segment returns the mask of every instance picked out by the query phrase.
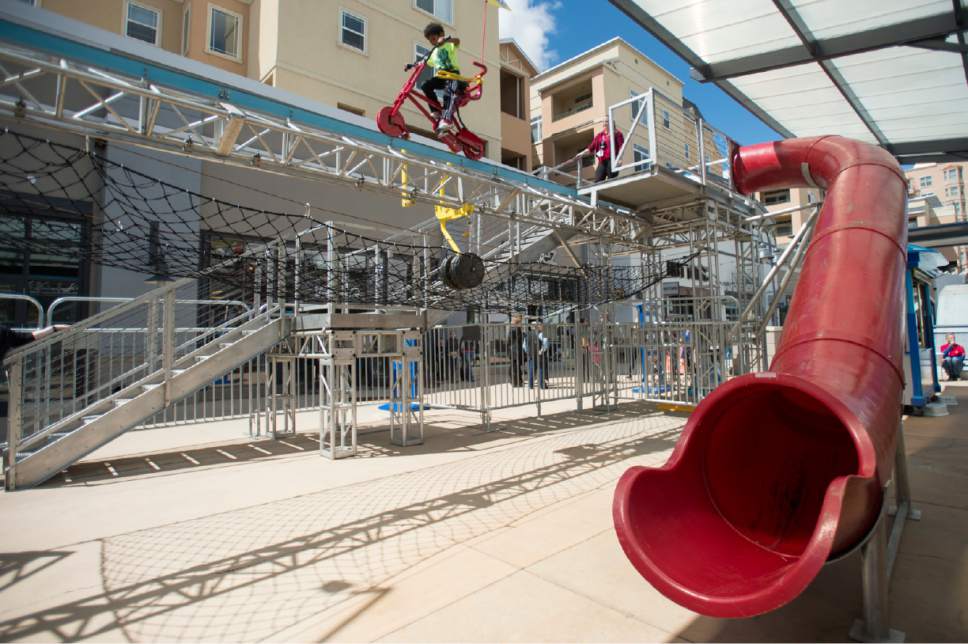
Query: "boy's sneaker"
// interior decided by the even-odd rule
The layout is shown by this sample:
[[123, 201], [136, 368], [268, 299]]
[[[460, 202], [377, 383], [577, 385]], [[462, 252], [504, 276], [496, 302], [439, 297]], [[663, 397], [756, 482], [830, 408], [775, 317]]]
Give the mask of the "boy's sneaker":
[[451, 121], [445, 120], [440, 120], [436, 128], [436, 133], [451, 133], [457, 131], [454, 125]]
[[431, 113], [432, 119], [439, 122], [442, 117], [442, 113], [441, 112], [436, 110], [432, 110]]

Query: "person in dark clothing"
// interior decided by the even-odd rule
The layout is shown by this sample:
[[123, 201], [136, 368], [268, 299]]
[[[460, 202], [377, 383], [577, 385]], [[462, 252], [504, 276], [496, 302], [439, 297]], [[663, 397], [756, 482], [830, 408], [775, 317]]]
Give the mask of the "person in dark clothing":
[[35, 340], [39, 340], [55, 332], [69, 328], [69, 325], [55, 325], [33, 331], [18, 331], [4, 325], [0, 325], [0, 364], [4, 360], [8, 352], [13, 349], [23, 346]]
[[512, 316], [507, 338], [507, 349], [510, 361], [510, 377], [512, 386], [517, 387], [523, 386], [523, 374], [522, 369], [525, 357], [524, 354], [524, 334], [521, 325], [521, 320], [520, 316]]

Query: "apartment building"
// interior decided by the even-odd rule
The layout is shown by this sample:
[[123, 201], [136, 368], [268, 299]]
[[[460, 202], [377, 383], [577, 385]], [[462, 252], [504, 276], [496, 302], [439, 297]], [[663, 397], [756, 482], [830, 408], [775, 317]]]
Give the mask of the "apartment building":
[[968, 219], [968, 211], [966, 199], [965, 183], [968, 178], [968, 162], [952, 163], [918, 163], [905, 173], [909, 181], [909, 194], [913, 196], [923, 196], [936, 195], [942, 207], [950, 207], [952, 220], [962, 221]]
[[[682, 132], [685, 115], [683, 111], [682, 82], [623, 39], [616, 37], [536, 75], [531, 82], [531, 123], [536, 166], [556, 167], [589, 145], [594, 135], [607, 122], [609, 107], [632, 97], [640, 96], [653, 87], [657, 97], [655, 109], [658, 125], [665, 133]], [[638, 127], [630, 134], [623, 162], [644, 160], [650, 156], [647, 127]], [[681, 159], [684, 166], [687, 156], [696, 154], [695, 145], [690, 149], [687, 142], [678, 137], [659, 136], [657, 143], [659, 147], [668, 146], [663, 157]], [[640, 103], [634, 102], [615, 113], [615, 123], [620, 130], [629, 135], [634, 120], [643, 116]], [[583, 179], [591, 178], [593, 159], [587, 156], [583, 161]], [[562, 168], [573, 174], [578, 168]]]
[[537, 74], [537, 68], [514, 40], [500, 40], [500, 52], [501, 66], [500, 73], [501, 95], [501, 161], [505, 164], [526, 171], [532, 170], [532, 148], [530, 122], [530, 79]]
[[808, 207], [810, 204], [819, 203], [821, 196], [820, 189], [792, 188], [756, 193], [755, 198], [762, 203], [770, 213], [799, 208], [798, 210], [774, 217], [770, 219], [777, 244], [781, 247], [785, 247], [808, 219], [813, 209]]
[[[19, 0], [161, 48], [368, 118], [374, 118], [380, 108], [392, 102], [408, 76], [403, 66], [428, 52], [422, 29], [431, 21], [443, 24], [448, 34], [461, 39], [460, 60], [462, 73], [474, 75], [473, 61], [482, 61], [488, 68], [483, 97], [463, 110], [465, 124], [487, 142], [486, 157], [499, 161], [502, 157], [501, 89], [505, 64], [499, 52], [497, 29], [498, 9], [490, 4], [455, 0], [257, 0]], [[431, 135], [428, 121], [413, 108], [406, 106], [403, 113], [414, 131]], [[508, 73], [526, 76], [528, 70], [507, 62]], [[488, 27], [482, 57], [481, 44], [485, 13]], [[515, 156], [508, 156], [513, 165], [529, 165]], [[513, 144], [508, 149], [520, 155], [522, 146]], [[526, 103], [518, 117], [528, 114]], [[512, 125], [509, 131], [516, 136], [520, 133]]]

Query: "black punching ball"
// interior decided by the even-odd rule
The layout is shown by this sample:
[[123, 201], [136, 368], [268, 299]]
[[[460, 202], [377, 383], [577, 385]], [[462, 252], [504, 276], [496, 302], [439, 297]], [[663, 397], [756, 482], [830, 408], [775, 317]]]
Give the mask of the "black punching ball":
[[483, 260], [474, 253], [464, 253], [450, 256], [444, 262], [442, 282], [447, 286], [456, 290], [463, 290], [477, 287], [482, 283], [485, 271]]

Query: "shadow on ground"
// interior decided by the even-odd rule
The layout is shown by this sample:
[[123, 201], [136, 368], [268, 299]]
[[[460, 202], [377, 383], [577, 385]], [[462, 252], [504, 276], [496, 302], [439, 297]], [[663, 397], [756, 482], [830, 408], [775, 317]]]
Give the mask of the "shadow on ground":
[[[318, 455], [319, 433], [302, 433], [280, 434], [277, 438], [267, 437], [245, 442], [234, 441], [185, 449], [76, 463], [43, 484], [44, 488], [127, 480], [133, 477], [178, 473], [206, 467], [234, 465], [280, 457]], [[368, 427], [360, 429], [358, 457], [364, 458], [460, 451], [479, 451], [489, 443], [506, 440], [510, 436], [525, 437], [659, 413], [654, 404], [641, 402], [632, 402], [619, 405], [609, 410], [601, 409], [570, 411], [536, 417], [492, 422], [488, 431], [482, 424], [466, 424], [455, 428], [425, 423], [425, 443], [404, 448], [389, 442], [389, 427]], [[686, 416], [665, 412], [674, 417]]]

